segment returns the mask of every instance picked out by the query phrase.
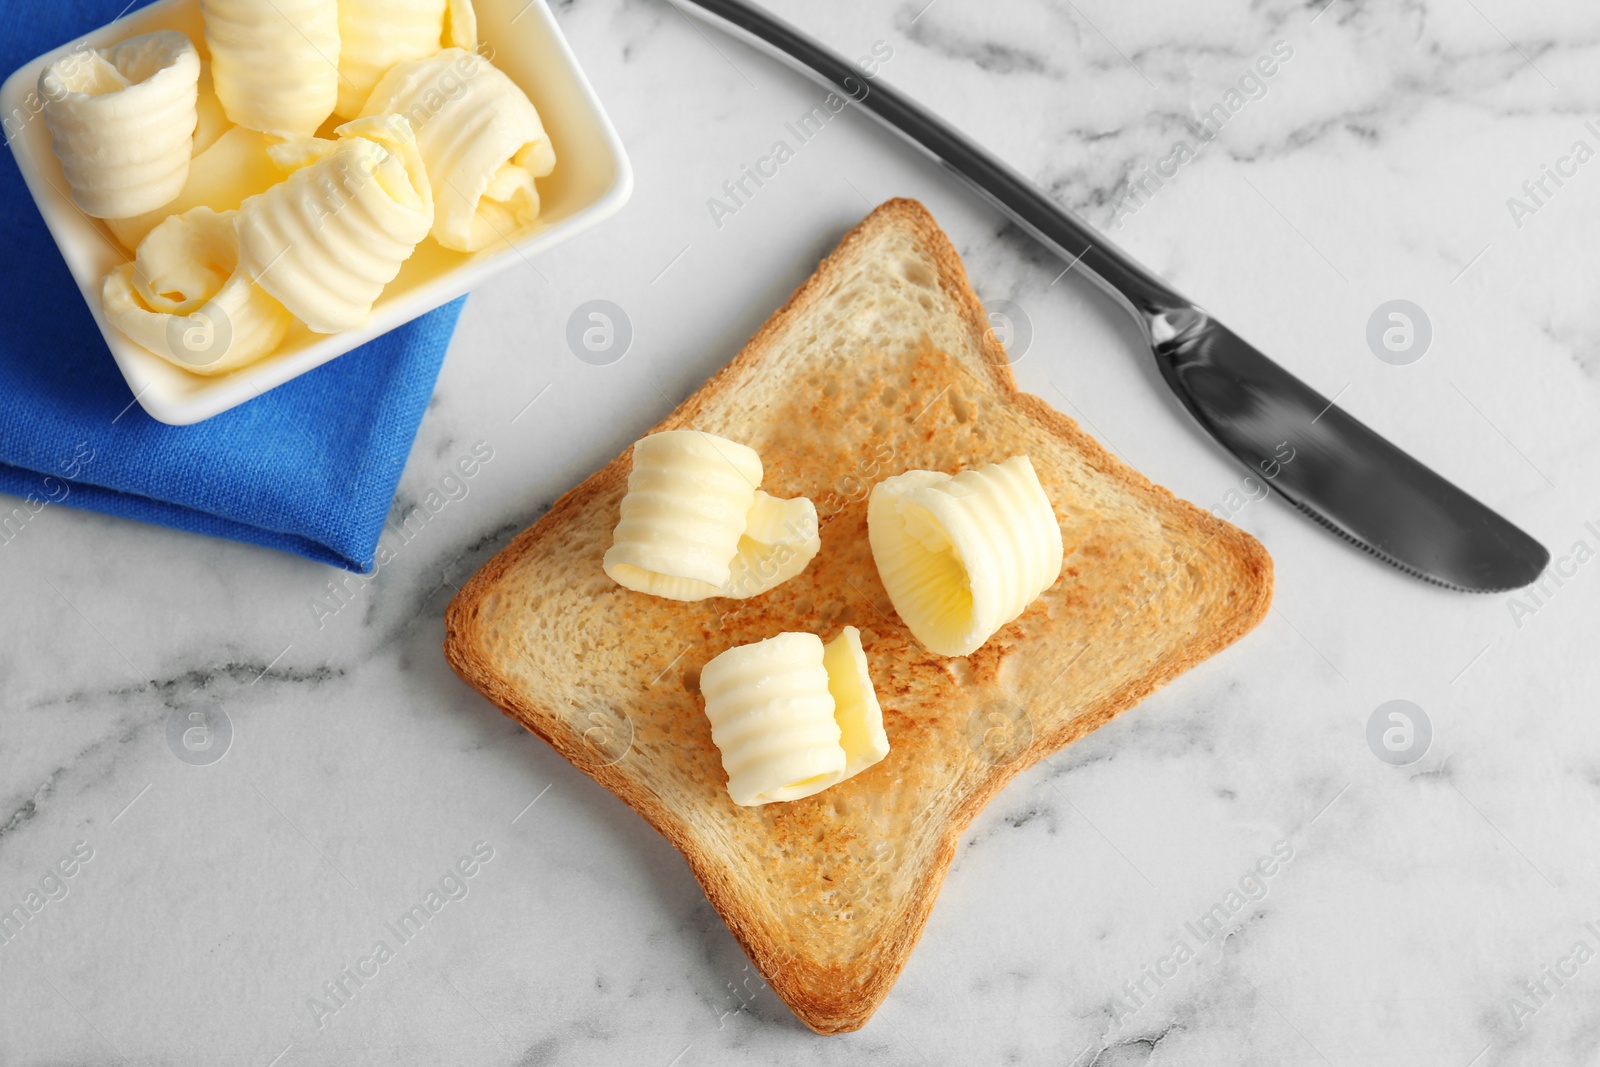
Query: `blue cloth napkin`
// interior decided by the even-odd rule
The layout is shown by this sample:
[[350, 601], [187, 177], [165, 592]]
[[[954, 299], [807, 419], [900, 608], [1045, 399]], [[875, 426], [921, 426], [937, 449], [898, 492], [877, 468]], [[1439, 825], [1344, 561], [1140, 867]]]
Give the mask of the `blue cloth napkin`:
[[[289, 551], [352, 570], [371, 571], [378, 540], [463, 301], [447, 305], [228, 412], [192, 426], [168, 426], [148, 417], [134, 400], [24, 184], [13, 155], [5, 150], [0, 166], [0, 287], [9, 304], [0, 323], [0, 492], [24, 499], [0, 498], [0, 546], [23, 534], [33, 515], [49, 504], [60, 504]], [[0, 7], [0, 78], [43, 53], [114, 19], [125, 10], [125, 0], [6, 0]]]

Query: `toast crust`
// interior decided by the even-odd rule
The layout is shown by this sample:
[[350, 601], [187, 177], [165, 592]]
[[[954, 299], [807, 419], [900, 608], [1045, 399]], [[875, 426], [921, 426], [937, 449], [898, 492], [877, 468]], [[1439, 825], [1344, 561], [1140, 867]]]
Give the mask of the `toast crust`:
[[[1052, 437], [1079, 459], [1098, 492], [1120, 494], [1116, 508], [1075, 539], [1070, 533], [1063, 581], [1133, 570], [1129, 581], [1087, 590], [1074, 608], [1106, 615], [1105, 600], [1117, 600], [1107, 624], [1077, 658], [1115, 641], [1157, 643], [1160, 655], [1078, 706], [1036, 712], [1009, 703], [1001, 715], [1020, 714], [1032, 741], [1009, 758], [946, 774], [958, 798], [925, 833], [932, 835], [867, 950], [841, 957], [811, 929], [792, 935], [719, 841], [716, 823], [736, 820], [713, 798], [696, 811], [667, 795], [639, 761], [664, 758], [654, 749], [635, 760], [599, 758], [548, 690], [511, 666], [495, 625], [508, 610], [497, 601], [540, 560], [564, 551], [561, 533], [575, 526], [598, 529], [597, 509], [608, 509], [607, 534], [631, 466], [627, 451], [560, 498], [548, 513], [482, 567], [453, 600], [446, 614], [445, 656], [464, 680], [635, 810], [682, 853], [708, 898], [775, 993], [809, 1026], [823, 1034], [859, 1029], [887, 995], [922, 932], [961, 834], [987, 802], [1017, 773], [1104, 724], [1174, 677], [1239, 639], [1262, 619], [1270, 606], [1273, 581], [1271, 557], [1250, 535], [1158, 487], [1103, 449], [1068, 417], [1019, 388], [954, 248], [920, 202], [898, 199], [884, 203], [858, 224], [731, 361], [650, 432], [685, 427], [711, 428], [726, 420], [725, 395], [751, 386], [778, 348], [848, 280], [847, 273], [889, 229], [906, 235], [937, 274], [937, 284], [981, 355], [982, 369], [961, 366], [926, 337], [903, 357], [929, 381], [981, 373], [1001, 405], [1032, 432]], [[821, 808], [836, 791], [887, 782], [897, 746], [917, 757], [928, 733], [954, 729], [946, 722], [965, 690], [1004, 698], [1030, 634], [1056, 635], [1059, 621], [1032, 609], [969, 658], [950, 662], [923, 650], [905, 634], [871, 568], [849, 544], [865, 541], [864, 503], [852, 502], [824, 517], [824, 549], [806, 573], [816, 572], [832, 552], [855, 551], [854, 569], [840, 572], [870, 610], [883, 642], [868, 650], [890, 732], [891, 756], [858, 779], [789, 806], [795, 813], [767, 812], [764, 832], [787, 850], [808, 833], [847, 835], [868, 820], [859, 807], [833, 817]], [[805, 602], [804, 575], [754, 601], [705, 601], [720, 613], [715, 628], [705, 623], [702, 663], [722, 648], [788, 629], [811, 629], [828, 639], [844, 616]], [[683, 707], [658, 712], [655, 695], [624, 710], [630, 724], [657, 714], [677, 740], [679, 756], [705, 772], [710, 730], [685, 721]], [[1114, 535], [1126, 513], [1167, 540], [1161, 580], [1149, 578], [1157, 554], [1123, 561]], [[1162, 633], [1164, 612], [1201, 588], [1217, 609], [1178, 637]], [[696, 605], [619, 603], [623, 632], [648, 633], [670, 614]], [[806, 491], [803, 473], [769, 465], [766, 489], [784, 496]], [[827, 415], [824, 398], [797, 394], [784, 418]], [[889, 789], [911, 779], [942, 772], [915, 766], [897, 769]], [[726, 799], [719, 763], [707, 784]], [[910, 454], [877, 478], [917, 465]], [[697, 689], [697, 666], [683, 674], [684, 686]], [[974, 709], [966, 731], [970, 740], [981, 721]], [[1005, 456], [966, 456], [970, 466]], [[935, 448], [932, 425], [917, 439]], [[831, 862], [818, 844], [817, 863]]]

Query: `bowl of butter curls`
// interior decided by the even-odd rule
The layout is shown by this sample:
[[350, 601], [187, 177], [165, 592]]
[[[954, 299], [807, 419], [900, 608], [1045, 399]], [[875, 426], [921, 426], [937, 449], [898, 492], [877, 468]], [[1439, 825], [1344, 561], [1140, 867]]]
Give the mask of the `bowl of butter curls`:
[[619, 138], [542, 0], [162, 0], [25, 64], [0, 87], [0, 113], [19, 168], [134, 397], [156, 420], [186, 425], [230, 409], [469, 291], [494, 273], [529, 264], [533, 256], [616, 213], [632, 192], [632, 172]]

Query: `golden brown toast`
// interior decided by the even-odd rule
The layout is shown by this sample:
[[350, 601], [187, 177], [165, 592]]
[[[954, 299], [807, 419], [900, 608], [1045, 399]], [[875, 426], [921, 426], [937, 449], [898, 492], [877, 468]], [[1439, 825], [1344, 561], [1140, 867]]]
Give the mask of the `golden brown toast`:
[[[822, 551], [800, 576], [752, 600], [667, 601], [620, 588], [601, 571], [631, 466], [626, 452], [571, 491], [478, 572], [448, 608], [445, 653], [461, 677], [632, 807], [681, 851], [707, 896], [772, 989], [814, 1030], [832, 1034], [860, 1028], [887, 995], [921, 933], [963, 828], [1016, 773], [1097, 727], [1251, 629], [1269, 609], [1272, 560], [1252, 537], [1145, 480], [1038, 398], [1019, 391], [954, 249], [921, 203], [894, 199], [858, 225], [733, 360], [655, 429], [696, 428], [749, 444], [765, 461], [764, 490], [780, 497], [809, 496], [821, 515]], [[949, 660], [921, 649], [895, 614], [878, 579], [868, 545], [865, 501], [874, 482], [909, 469], [956, 471], [1023, 453], [1030, 456], [1060, 521], [1067, 554], [1061, 579], [970, 658]], [[831, 639], [845, 623], [860, 626], [891, 746], [887, 759], [840, 785], [803, 800], [746, 809], [733, 805], [697, 688], [701, 666], [727, 648], [797, 629]]]

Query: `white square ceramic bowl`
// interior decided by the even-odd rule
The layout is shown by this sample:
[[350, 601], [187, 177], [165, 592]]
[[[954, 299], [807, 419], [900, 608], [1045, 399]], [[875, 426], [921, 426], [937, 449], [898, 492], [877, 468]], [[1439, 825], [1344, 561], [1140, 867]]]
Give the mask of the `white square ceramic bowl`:
[[[481, 43], [494, 62], [524, 90], [536, 106], [557, 153], [558, 164], [551, 176], [538, 180], [542, 212], [536, 225], [513, 240], [469, 254], [449, 252], [426, 240], [385, 290], [364, 327], [331, 335], [315, 335], [296, 325], [278, 352], [254, 364], [214, 378], [193, 375], [142, 348], [105, 323], [100, 304], [101, 278], [130, 257], [101, 224], [81, 213], [69, 198], [67, 182], [51, 147], [48, 130], [29, 105], [41, 69], [79, 42], [69, 42], [21, 67], [0, 88], [0, 109], [19, 168], [115, 359], [139, 403], [154, 418], [170, 424], [192, 424], [239, 405], [465, 293], [491, 275], [517, 265], [620, 211], [632, 192], [632, 173], [622, 143], [543, 0], [475, 0]], [[138, 34], [167, 28], [185, 31], [205, 54], [198, 0], [160, 0], [81, 38], [92, 47], [104, 47]]]

